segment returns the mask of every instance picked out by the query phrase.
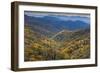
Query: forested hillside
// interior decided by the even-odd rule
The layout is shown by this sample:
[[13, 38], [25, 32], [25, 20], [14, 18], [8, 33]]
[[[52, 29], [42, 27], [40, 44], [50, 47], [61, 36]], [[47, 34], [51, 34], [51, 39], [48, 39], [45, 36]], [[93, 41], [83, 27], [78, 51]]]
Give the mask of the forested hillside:
[[56, 35], [55, 33], [54, 37], [49, 38], [45, 36], [38, 32], [34, 32], [31, 28], [32, 27], [26, 26], [25, 27], [25, 61], [33, 61], [48, 60], [54, 60], [69, 59], [80, 59], [89, 58], [90, 56], [90, 44], [89, 29], [81, 30], [75, 32], [65, 31], [59, 33]]

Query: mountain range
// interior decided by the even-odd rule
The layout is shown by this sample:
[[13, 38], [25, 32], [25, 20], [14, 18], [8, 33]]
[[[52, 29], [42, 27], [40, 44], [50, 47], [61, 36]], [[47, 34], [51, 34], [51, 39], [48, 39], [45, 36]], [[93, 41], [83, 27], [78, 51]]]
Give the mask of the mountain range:
[[60, 20], [62, 19], [52, 16], [45, 16], [41, 18], [37, 17], [24, 15], [25, 24], [32, 27], [34, 29], [32, 30], [37, 29], [37, 31], [41, 30], [41, 32], [47, 32], [44, 34], [48, 33], [47, 34], [60, 32], [61, 31], [65, 29], [66, 30], [75, 31], [81, 29], [89, 28], [90, 26], [91, 25], [83, 21], [79, 20], [74, 21], [70, 20], [64, 21], [66, 20]]
[[25, 51], [24, 56], [25, 56], [24, 60], [27, 61], [32, 61], [49, 60], [54, 60], [71, 59], [83, 59], [90, 58], [90, 24], [87, 22], [83, 20], [67, 20], [59, 18], [57, 17], [59, 16], [46, 16], [40, 17], [30, 16], [24, 15], [24, 21], [25, 25], [24, 30], [24, 39]]

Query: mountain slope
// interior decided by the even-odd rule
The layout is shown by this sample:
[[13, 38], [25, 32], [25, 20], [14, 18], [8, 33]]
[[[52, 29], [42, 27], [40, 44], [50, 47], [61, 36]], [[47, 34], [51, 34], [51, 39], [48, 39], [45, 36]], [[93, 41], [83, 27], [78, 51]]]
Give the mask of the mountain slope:
[[85, 36], [89, 36], [90, 30], [89, 28], [85, 28], [87, 29], [82, 30], [84, 29], [80, 30], [74, 31], [63, 30], [57, 33], [53, 36], [52, 35], [52, 39], [56, 40], [57, 41], [61, 41], [59, 42], [63, 41], [61, 42], [66, 41], [76, 39], [76, 38]]
[[24, 48], [25, 50], [24, 51], [24, 55], [25, 59], [23, 60], [27, 61], [31, 61], [46, 60], [50, 60], [54, 58], [54, 56], [52, 55], [56, 54], [52, 52], [55, 52], [52, 50], [56, 47], [55, 46], [59, 44], [60, 43], [58, 43], [55, 41], [46, 37], [47, 36], [42, 35], [39, 33], [35, 31], [31, 30], [32, 29], [28, 26], [25, 26], [24, 33], [24, 39], [25, 37], [24, 42], [24, 46], [25, 44]]
[[[49, 38], [43, 35], [40, 35], [42, 34], [35, 31], [31, 30], [31, 27], [27, 26], [25, 26], [24, 34], [26, 35], [24, 35], [25, 39], [24, 38], [25, 42], [24, 41], [25, 48], [24, 53], [25, 59], [23, 60], [28, 61], [33, 61], [48, 60], [55, 60], [70, 59], [82, 59], [86, 58], [85, 59], [90, 57], [90, 39], [88, 33], [89, 35], [88, 31], [89, 33], [88, 29], [84, 30], [81, 30], [76, 32], [72, 32], [67, 30], [63, 30], [57, 34], [55, 35], [57, 36], [53, 35], [56, 37], [51, 38]], [[56, 38], [60, 35], [61, 36], [63, 36], [62, 40], [55, 39], [57, 40], [54, 39]], [[67, 36], [69, 36], [70, 34], [70, 39], [71, 40], [67, 40], [69, 39]], [[64, 39], [65, 37], [66, 39]], [[73, 38], [75, 39], [72, 39]]]

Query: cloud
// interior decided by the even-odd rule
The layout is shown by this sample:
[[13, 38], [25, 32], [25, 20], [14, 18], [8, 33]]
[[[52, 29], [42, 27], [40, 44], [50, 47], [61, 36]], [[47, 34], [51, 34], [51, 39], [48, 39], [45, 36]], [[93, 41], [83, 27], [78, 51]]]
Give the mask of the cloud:
[[25, 11], [24, 14], [28, 16], [40, 17], [48, 16], [46, 15], [48, 14], [44, 14], [31, 12], [27, 11], [29, 12]]
[[37, 18], [42, 18], [46, 16], [50, 16], [58, 18], [64, 21], [68, 21], [69, 20], [74, 21], [81, 20], [79, 21], [84, 21], [86, 23], [90, 24], [90, 14], [82, 14], [78, 13], [80, 14], [76, 13], [78, 14], [74, 13], [49, 13], [51, 12], [47, 13], [45, 13], [41, 12], [43, 13], [30, 11], [25, 11], [24, 14], [28, 16], [39, 17]]
[[88, 17], [76, 16], [58, 16], [59, 19], [66, 21], [70, 20], [73, 21], [78, 21], [76, 20], [84, 21], [84, 22], [89, 24], [90, 22], [90, 18]]

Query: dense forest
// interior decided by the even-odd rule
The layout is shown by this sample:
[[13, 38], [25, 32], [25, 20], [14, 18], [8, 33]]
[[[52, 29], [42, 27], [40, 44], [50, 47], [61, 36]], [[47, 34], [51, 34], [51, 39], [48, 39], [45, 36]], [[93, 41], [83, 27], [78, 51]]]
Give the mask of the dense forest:
[[69, 59], [82, 59], [89, 58], [90, 56], [90, 44], [89, 29], [74, 31], [76, 32], [72, 32], [65, 30], [61, 31], [63, 32], [58, 33], [55, 35], [54, 36], [54, 37], [49, 38], [39, 33], [35, 32], [31, 30], [31, 27], [25, 26], [25, 37], [24, 35], [25, 39], [25, 61], [33, 61], [48, 60], [54, 60]]

